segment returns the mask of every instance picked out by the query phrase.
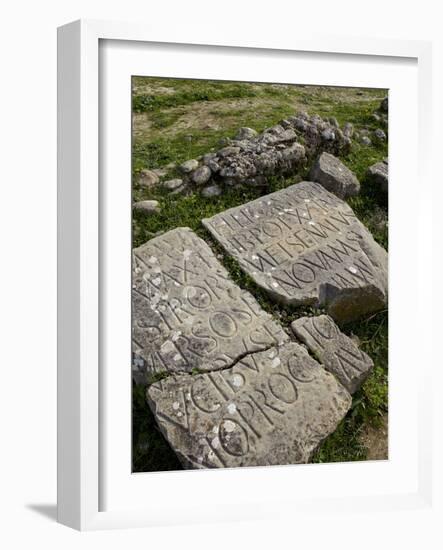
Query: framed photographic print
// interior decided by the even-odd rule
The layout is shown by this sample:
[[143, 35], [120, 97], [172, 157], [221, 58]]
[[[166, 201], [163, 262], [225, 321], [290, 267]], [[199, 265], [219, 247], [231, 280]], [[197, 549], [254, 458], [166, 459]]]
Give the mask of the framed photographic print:
[[432, 250], [418, 244], [418, 236], [431, 222], [420, 209], [429, 181], [425, 178], [430, 50], [427, 43], [298, 36], [257, 42], [196, 39], [192, 45], [186, 36], [160, 36], [142, 26], [82, 20], [59, 29], [59, 317], [58, 453], [59, 521], [79, 530], [283, 516], [333, 505], [344, 511], [358, 504], [364, 509], [428, 506], [430, 497], [430, 436], [425, 419], [430, 407], [422, 390], [430, 364], [421, 345], [427, 265]]

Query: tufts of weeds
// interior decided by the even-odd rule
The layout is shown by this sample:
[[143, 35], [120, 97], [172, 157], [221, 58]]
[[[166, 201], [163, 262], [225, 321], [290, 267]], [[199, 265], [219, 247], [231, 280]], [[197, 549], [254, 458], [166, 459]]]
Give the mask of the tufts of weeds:
[[363, 428], [363, 424], [355, 419], [352, 415], [352, 408], [351, 413], [340, 423], [335, 432], [326, 439], [313, 456], [312, 463], [321, 463], [344, 462], [367, 460], [367, 451], [360, 441], [360, 435]]

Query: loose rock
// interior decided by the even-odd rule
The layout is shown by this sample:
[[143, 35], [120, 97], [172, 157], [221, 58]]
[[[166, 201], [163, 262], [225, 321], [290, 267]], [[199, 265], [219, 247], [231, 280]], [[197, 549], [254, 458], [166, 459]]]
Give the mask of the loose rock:
[[354, 128], [352, 123], [348, 122], [344, 125], [343, 129], [343, 133], [345, 137], [352, 138], [354, 132]]
[[344, 199], [348, 197], [357, 195], [360, 191], [360, 183], [354, 173], [345, 166], [339, 159], [328, 153], [322, 153], [312, 167], [309, 175], [309, 179], [321, 184], [324, 188], [333, 193], [340, 198]]
[[291, 325], [293, 332], [308, 348], [325, 368], [334, 375], [347, 390], [352, 394], [357, 390], [366, 379], [374, 366], [373, 362], [367, 354], [360, 350], [354, 341], [339, 330], [339, 329], [330, 316], [323, 315], [312, 317], [305, 317], [295, 320]]
[[168, 172], [168, 169], [165, 167], [161, 168], [157, 168], [152, 170], [152, 172], [158, 176], [160, 178], [164, 177]]
[[366, 146], [371, 146], [372, 144], [372, 142], [368, 136], [364, 135], [359, 138], [360, 143]]
[[161, 431], [175, 452], [185, 468], [193, 469], [294, 464], [308, 462], [319, 444], [334, 430], [350, 408], [351, 398], [346, 389], [329, 373], [324, 369], [297, 343], [289, 343], [283, 346], [248, 355], [231, 368], [209, 374], [172, 376], [150, 386], [147, 391], [147, 398]]
[[258, 135], [257, 131], [251, 128], [247, 127], [243, 127], [238, 130], [238, 131], [234, 139], [237, 140], [251, 139], [257, 136]]
[[207, 165], [209, 165], [208, 163], [214, 160], [217, 156], [217, 154], [215, 153], [208, 153], [202, 156], [202, 162]]
[[218, 151], [217, 156], [222, 157], [226, 157], [240, 153], [241, 148], [234, 146], [227, 146], [225, 147], [224, 147]]
[[176, 178], [164, 182], [163, 185], [165, 188], [171, 191], [175, 190], [181, 187], [184, 183], [182, 179], [180, 178]]
[[379, 141], [386, 141], [387, 137], [386, 134], [382, 129], [378, 128], [375, 130], [374, 131], [374, 137]]
[[380, 187], [383, 192], [388, 193], [389, 182], [388, 171], [388, 162], [386, 158], [384, 161], [376, 163], [368, 168], [367, 175], [368, 179], [373, 182]]
[[211, 171], [209, 167], [205, 165], [203, 165], [198, 168], [192, 173], [192, 178], [193, 182], [199, 185], [201, 185], [207, 182], [211, 177]]
[[179, 195], [189, 191], [189, 185], [187, 184], [183, 184], [183, 185], [170, 192], [171, 195]]
[[388, 96], [386, 96], [382, 101], [380, 105], [380, 111], [387, 113], [388, 111]]
[[137, 210], [139, 210], [147, 214], [152, 214], [156, 213], [160, 211], [160, 209], [158, 201], [154, 200], [143, 200], [145, 201], [141, 201], [134, 203], [133, 208]]
[[250, 293], [242, 290], [232, 281], [207, 244], [187, 228], [177, 228], [151, 240], [133, 251], [133, 351], [145, 361], [146, 380], [155, 373], [164, 372], [190, 373], [194, 370], [211, 371], [231, 366], [246, 353], [260, 350], [288, 341], [289, 337], [268, 313], [263, 311]]
[[158, 184], [160, 180], [159, 175], [153, 171], [151, 170], [142, 170], [139, 175], [138, 182], [139, 185], [145, 187], [152, 187]]
[[215, 184], [214, 184], [203, 189], [201, 193], [205, 198], [210, 198], [219, 196], [222, 192], [221, 187]]
[[303, 182], [203, 220], [205, 226], [230, 255], [237, 259], [242, 269], [274, 299], [285, 304], [323, 306], [337, 322], [352, 320], [385, 307], [387, 302], [387, 253], [373, 238], [348, 205], [318, 184], [311, 182]]
[[181, 164], [179, 168], [181, 172], [187, 174], [198, 168], [199, 164], [197, 160], [193, 159], [191, 159]]

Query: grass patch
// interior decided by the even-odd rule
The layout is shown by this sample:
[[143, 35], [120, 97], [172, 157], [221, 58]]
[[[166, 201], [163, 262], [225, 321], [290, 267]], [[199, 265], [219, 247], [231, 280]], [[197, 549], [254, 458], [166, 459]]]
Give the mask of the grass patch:
[[223, 83], [211, 81], [192, 81], [191, 89], [187, 85], [189, 81], [177, 81], [176, 85], [184, 89], [170, 95], [137, 94], [133, 96], [132, 108], [135, 113], [154, 111], [179, 106], [187, 105], [191, 103], [202, 101], [219, 101], [225, 99], [253, 97], [257, 94], [251, 87], [246, 84], [238, 83]]

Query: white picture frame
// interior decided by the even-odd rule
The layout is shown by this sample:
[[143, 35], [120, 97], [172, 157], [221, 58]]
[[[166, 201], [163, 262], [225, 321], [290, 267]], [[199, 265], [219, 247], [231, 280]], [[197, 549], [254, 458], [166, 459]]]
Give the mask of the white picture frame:
[[[417, 131], [418, 141], [406, 144], [410, 171], [417, 168], [421, 192], [429, 187], [427, 154], [430, 136], [430, 111], [431, 45], [426, 42], [383, 40], [305, 35], [298, 32], [296, 38], [265, 39], [255, 42], [246, 37], [194, 36], [191, 45], [185, 30], [165, 37], [142, 25], [99, 21], [78, 21], [60, 28], [58, 35], [58, 121], [58, 280], [58, 519], [60, 523], [82, 530], [263, 518], [275, 515], [278, 502], [286, 502], [285, 512], [278, 508], [279, 517], [333, 507], [343, 513], [358, 505], [364, 510], [421, 509], [432, 506], [432, 483], [429, 385], [431, 350], [421, 350], [422, 369], [414, 373], [413, 362], [419, 352], [413, 346], [395, 359], [415, 377], [411, 383], [394, 378], [405, 396], [394, 406], [392, 451], [400, 457], [402, 446], [401, 435], [394, 429], [402, 424], [398, 414], [410, 414], [409, 420], [417, 430], [412, 454], [390, 465], [371, 463], [367, 469], [353, 464], [335, 465], [260, 468], [219, 472], [181, 472], [131, 475], [127, 457], [129, 452], [130, 430], [127, 420], [130, 413], [123, 404], [115, 403], [116, 389], [121, 388], [118, 377], [107, 376], [105, 385], [103, 357], [109, 355], [103, 347], [104, 308], [108, 307], [110, 289], [125, 288], [126, 267], [116, 278], [103, 284], [103, 278], [119, 252], [128, 253], [126, 238], [109, 253], [109, 219], [117, 220], [114, 231], [126, 227], [130, 198], [103, 190], [103, 172], [110, 173], [100, 160], [104, 149], [114, 150], [118, 142], [104, 143], [103, 120], [109, 101], [122, 101], [120, 95], [100, 97], [100, 87], [110, 82], [106, 79], [131, 69], [120, 66], [132, 58], [147, 59], [142, 44], [156, 48], [149, 55], [152, 63], [166, 48], [196, 64], [181, 66], [188, 77], [218, 78], [202, 58], [211, 61], [216, 55], [222, 66], [227, 67], [226, 56], [232, 61], [229, 74], [233, 75], [237, 60], [246, 54], [262, 63], [268, 55], [282, 68], [297, 53], [304, 60], [366, 64], [366, 73], [371, 73], [370, 64], [383, 60], [387, 74], [400, 65], [414, 69], [405, 69], [405, 82], [418, 82], [418, 91], [414, 88], [406, 98], [412, 100], [417, 117], [408, 122], [413, 132]], [[425, 283], [432, 257], [432, 247], [415, 247], [417, 269], [405, 277], [412, 286], [412, 310], [417, 316], [413, 330], [421, 331], [417, 320], [426, 314], [432, 293]], [[212, 487], [219, 501], [210, 507], [189, 496], [185, 510], [169, 497], [175, 489], [180, 495], [192, 486], [197, 494]], [[407, 235], [413, 240], [416, 231], [431, 232], [432, 220], [419, 209]], [[392, 220], [405, 224], [401, 212], [413, 208], [418, 199], [405, 196], [403, 203], [394, 206]], [[384, 492], [377, 484], [360, 491], [355, 487], [365, 478], [392, 480], [392, 485]], [[391, 150], [394, 162], [390, 178], [403, 180], [407, 191], [412, 176], [395, 164], [396, 151]], [[227, 507], [229, 495], [223, 492], [227, 481], [244, 488], [243, 496], [236, 494], [236, 503]], [[257, 62], [243, 65], [243, 80], [258, 80]], [[127, 320], [129, 294], [113, 293], [119, 296], [121, 318]], [[391, 258], [390, 269], [410, 249], [394, 239], [399, 245]], [[123, 434], [119, 445], [127, 450], [121, 455], [109, 435], [109, 423], [113, 432]], [[155, 498], [143, 504], [139, 488], [148, 484]], [[298, 495], [285, 492], [289, 476], [297, 481]], [[127, 159], [114, 166], [123, 178], [127, 177]], [[128, 143], [127, 122], [122, 119], [118, 134]], [[401, 325], [391, 324], [393, 342], [401, 338]], [[329, 84], [343, 84], [343, 74], [329, 77]], [[166, 66], [164, 75], [156, 72], [155, 76], [182, 76]], [[390, 134], [395, 149], [395, 120]], [[269, 70], [262, 80], [275, 81]], [[109, 420], [109, 403], [113, 403], [114, 415]], [[129, 336], [130, 325], [120, 325]], [[123, 347], [115, 356], [126, 357]], [[260, 479], [260, 494], [254, 489]], [[104, 329], [115, 331], [118, 325]]]

